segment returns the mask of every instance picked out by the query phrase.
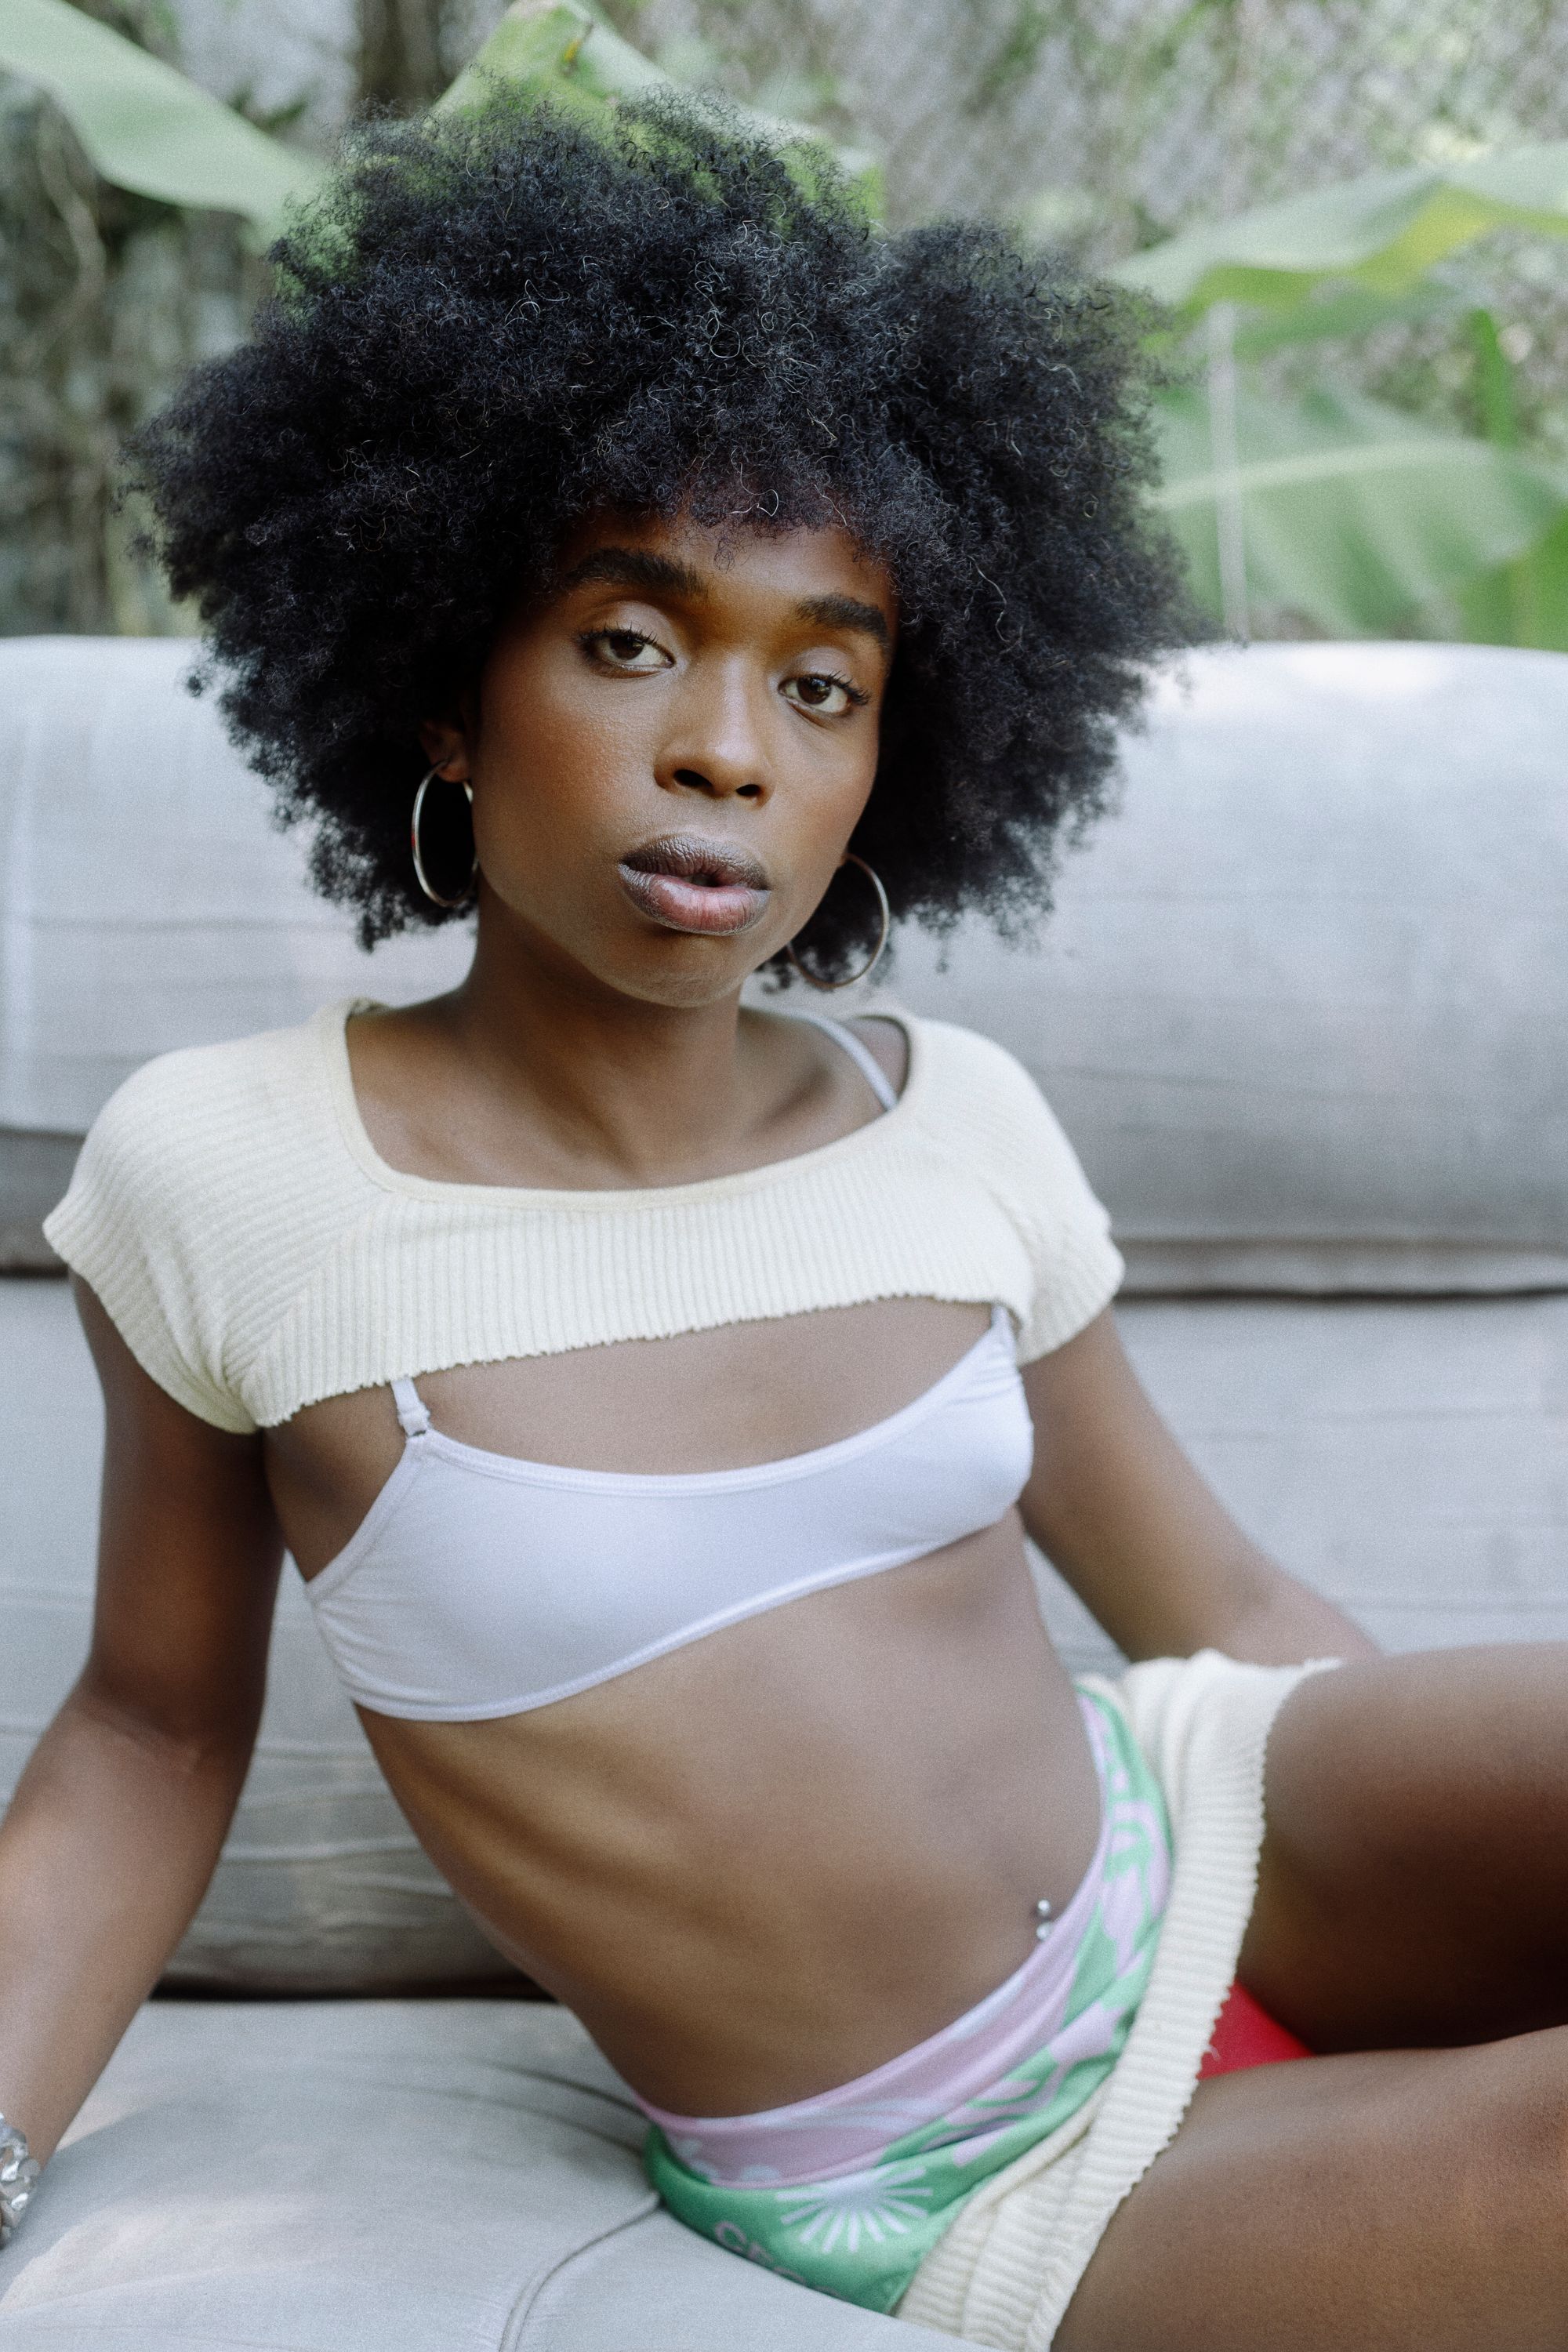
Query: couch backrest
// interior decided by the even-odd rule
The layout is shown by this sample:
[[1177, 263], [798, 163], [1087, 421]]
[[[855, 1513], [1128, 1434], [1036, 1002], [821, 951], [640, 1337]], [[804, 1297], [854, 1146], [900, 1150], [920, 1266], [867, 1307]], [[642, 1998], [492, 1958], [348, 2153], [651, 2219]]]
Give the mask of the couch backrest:
[[970, 923], [942, 950], [919, 935], [901, 946], [893, 985], [912, 1005], [990, 1031], [1034, 1068], [1112, 1210], [1136, 1288], [1340, 1291], [1478, 1290], [1568, 1286], [1568, 656], [1473, 646], [1273, 645], [1198, 655], [1158, 688], [1147, 732], [1126, 742], [1122, 806], [1065, 866], [1054, 917], [1016, 950]]
[[184, 1044], [214, 1041], [296, 1021], [335, 994], [361, 991], [397, 1002], [451, 984], [468, 961], [466, 931], [407, 935], [367, 957], [354, 944], [350, 920], [306, 887], [303, 838], [271, 824], [267, 790], [229, 743], [213, 700], [184, 690], [199, 648], [188, 640], [58, 638], [0, 641], [0, 703], [7, 712], [16, 753], [0, 788], [8, 852], [0, 883], [0, 926], [8, 985], [0, 1021], [0, 1120], [12, 1127], [82, 1132], [119, 1082], [150, 1055]]
[[[900, 942], [892, 985], [910, 1004], [991, 1031], [1036, 1069], [1108, 1202], [1141, 1288], [1478, 1289], [1568, 1286], [1568, 656], [1484, 647], [1395, 645], [1268, 646], [1202, 653], [1160, 682], [1146, 730], [1126, 740], [1123, 803], [1064, 865], [1054, 916], [1017, 949], [969, 923], [942, 947], [916, 932]], [[120, 1077], [153, 1051], [298, 1019], [328, 997], [358, 991], [395, 1002], [452, 983], [468, 952], [464, 929], [404, 940], [362, 956], [346, 920], [303, 888], [301, 842], [268, 825], [264, 791], [227, 742], [212, 706], [182, 691], [195, 649], [184, 642], [50, 638], [0, 643], [0, 688], [15, 751], [0, 780], [0, 971], [1, 1219], [26, 1225], [33, 1192], [54, 1190], [79, 1134]]]

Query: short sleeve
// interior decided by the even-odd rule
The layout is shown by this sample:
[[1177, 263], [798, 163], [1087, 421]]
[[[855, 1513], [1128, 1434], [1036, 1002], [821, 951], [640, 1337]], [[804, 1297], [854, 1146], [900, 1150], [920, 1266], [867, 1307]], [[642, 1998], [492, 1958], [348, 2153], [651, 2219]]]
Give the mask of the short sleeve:
[[1005, 1048], [979, 1034], [933, 1022], [921, 1024], [941, 1064], [940, 1097], [945, 1149], [993, 1193], [1023, 1246], [1028, 1267], [1028, 1305], [1018, 1321], [1017, 1359], [1022, 1365], [1064, 1345], [1104, 1309], [1121, 1286], [1125, 1265], [1111, 1238], [1110, 1215], [1093, 1192], [1069, 1140], [1028, 1070]]
[[1120, 1289], [1126, 1267], [1111, 1237], [1110, 1215], [1091, 1189], [1068, 1136], [1026, 1073], [1019, 1071], [1034, 1097], [1039, 1215], [1028, 1219], [1036, 1287], [1031, 1312], [1018, 1336], [1017, 1360], [1025, 1365], [1063, 1345], [1102, 1312]]
[[189, 1118], [187, 1053], [176, 1053], [150, 1063], [126, 1081], [101, 1111], [83, 1146], [66, 1197], [44, 1222], [45, 1236], [60, 1257], [90, 1287], [138, 1361], [161, 1388], [195, 1416], [226, 1433], [250, 1433], [257, 1426], [224, 1371], [225, 1288], [211, 1229], [213, 1192]]

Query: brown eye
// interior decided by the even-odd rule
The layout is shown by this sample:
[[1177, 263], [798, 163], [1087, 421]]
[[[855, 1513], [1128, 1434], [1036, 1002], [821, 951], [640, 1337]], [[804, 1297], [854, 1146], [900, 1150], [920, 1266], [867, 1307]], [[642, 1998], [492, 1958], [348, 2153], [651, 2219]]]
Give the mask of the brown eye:
[[799, 707], [817, 715], [840, 716], [852, 706], [865, 703], [868, 698], [847, 680], [829, 674], [807, 673], [785, 680], [782, 691]]
[[586, 633], [581, 641], [586, 649], [608, 667], [622, 674], [647, 675], [669, 666], [669, 657], [661, 647], [640, 632], [622, 629], [601, 629]]

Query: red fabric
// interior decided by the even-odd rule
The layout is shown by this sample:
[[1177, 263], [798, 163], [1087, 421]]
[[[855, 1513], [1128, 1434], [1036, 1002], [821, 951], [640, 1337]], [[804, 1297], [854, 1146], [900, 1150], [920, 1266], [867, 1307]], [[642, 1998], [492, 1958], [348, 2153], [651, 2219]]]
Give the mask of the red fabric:
[[1199, 2082], [1230, 2072], [1300, 2058], [1310, 2054], [1307, 2045], [1271, 2017], [1238, 1982], [1232, 1987], [1223, 2005], [1199, 2072]]

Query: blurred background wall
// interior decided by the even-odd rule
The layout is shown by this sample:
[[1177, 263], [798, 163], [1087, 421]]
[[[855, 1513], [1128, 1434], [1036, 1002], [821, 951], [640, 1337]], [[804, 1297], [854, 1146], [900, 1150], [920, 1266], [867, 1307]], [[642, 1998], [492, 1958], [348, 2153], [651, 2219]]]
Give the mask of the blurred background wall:
[[[1192, 226], [1389, 166], [1453, 163], [1563, 133], [1568, 85], [1568, 9], [1549, 0], [605, 0], [602, 15], [677, 78], [806, 121], [880, 158], [890, 223], [947, 212], [992, 215], [1103, 268]], [[111, 508], [118, 443], [190, 362], [235, 341], [266, 280], [232, 214], [183, 211], [115, 188], [95, 176], [64, 117], [33, 83], [0, 75], [0, 632], [162, 632], [183, 627]], [[1352, 401], [1354, 431], [1386, 431], [1385, 414], [1525, 452], [1568, 504], [1568, 243], [1518, 229], [1438, 262], [1403, 301], [1350, 312], [1345, 332], [1255, 334], [1244, 352], [1249, 396], [1344, 436]], [[493, 27], [500, 0], [84, 0], [84, 8], [289, 142], [329, 153], [344, 122], [367, 103], [407, 111], [438, 93]], [[1473, 551], [1465, 562], [1420, 564], [1360, 603], [1289, 570], [1258, 572], [1240, 604], [1212, 591], [1221, 624], [1265, 636], [1384, 633], [1568, 644], [1568, 583], [1552, 610]]]

